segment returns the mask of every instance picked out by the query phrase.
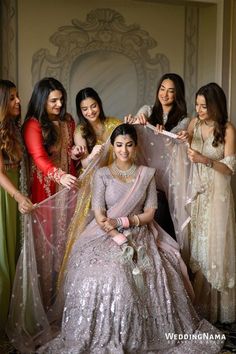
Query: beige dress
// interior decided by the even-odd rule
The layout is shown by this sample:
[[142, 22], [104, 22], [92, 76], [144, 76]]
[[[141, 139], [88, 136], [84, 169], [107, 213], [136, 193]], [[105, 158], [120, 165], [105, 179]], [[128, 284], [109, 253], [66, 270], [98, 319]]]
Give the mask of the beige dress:
[[[199, 163], [193, 173], [193, 187], [197, 189], [200, 183], [202, 190], [197, 193], [191, 208], [191, 225], [190, 248], [190, 265], [191, 269], [194, 274], [194, 282], [193, 282], [197, 306], [201, 313], [211, 321], [231, 322], [235, 321], [236, 306], [235, 287], [235, 222], [234, 205], [232, 193], [230, 185], [230, 176], [226, 176], [203, 164]], [[235, 170], [236, 160], [235, 156], [228, 156], [224, 158], [224, 144], [220, 144], [216, 147], [212, 146], [213, 138], [213, 132], [204, 142], [201, 132], [201, 123], [197, 122], [194, 129], [194, 133], [191, 147], [206, 156], [214, 160], [220, 161], [227, 165], [234, 173]]]

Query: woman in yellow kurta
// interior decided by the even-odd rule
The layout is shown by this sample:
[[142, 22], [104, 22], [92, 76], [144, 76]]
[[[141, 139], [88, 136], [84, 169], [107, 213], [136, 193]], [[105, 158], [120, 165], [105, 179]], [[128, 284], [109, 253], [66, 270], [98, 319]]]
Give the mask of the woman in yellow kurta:
[[79, 91], [76, 97], [76, 106], [79, 123], [75, 131], [74, 138], [75, 145], [77, 146], [78, 152], [82, 149], [84, 153], [81, 160], [81, 165], [84, 170], [88, 165], [95, 155], [99, 154], [100, 150], [102, 149], [104, 144], [116, 126], [122, 123], [119, 119], [111, 117], [106, 117], [103, 110], [102, 102], [99, 96], [96, 91], [92, 88], [88, 87], [83, 89]]
[[[95, 155], [97, 158], [104, 148], [105, 143], [115, 128], [123, 122], [115, 117], [106, 117], [103, 108], [102, 101], [98, 94], [93, 88], [88, 87], [79, 91], [76, 96], [76, 108], [79, 122], [75, 131], [74, 136], [75, 149], [77, 149], [78, 156], [81, 156], [78, 174], [81, 175], [88, 166], [93, 166], [93, 162]], [[69, 254], [78, 232], [78, 228], [83, 226], [87, 218], [90, 207], [91, 198], [90, 185], [95, 170], [91, 167], [86, 173], [84, 177], [79, 179], [79, 187], [83, 198], [78, 199], [76, 209], [70, 226], [65, 255], [59, 278], [62, 274]], [[107, 155], [107, 160], [103, 163], [106, 165], [112, 161], [112, 150]], [[84, 204], [84, 200], [86, 200], [86, 205]]]

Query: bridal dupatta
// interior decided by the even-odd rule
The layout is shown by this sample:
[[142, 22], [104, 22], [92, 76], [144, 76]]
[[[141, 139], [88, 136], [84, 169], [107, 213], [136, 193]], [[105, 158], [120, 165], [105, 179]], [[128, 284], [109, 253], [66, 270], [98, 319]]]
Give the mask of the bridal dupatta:
[[[52, 337], [51, 321], [59, 320], [62, 313], [62, 306], [57, 306], [58, 292], [63, 282], [69, 256], [75, 244], [93, 218], [93, 214], [90, 209], [91, 188], [94, 172], [99, 168], [107, 164], [110, 153], [110, 145], [109, 140], [100, 155], [94, 158], [79, 179], [79, 188], [65, 189], [37, 205], [35, 209], [30, 215], [26, 215], [24, 225], [24, 240], [21, 255], [18, 262], [13, 291], [7, 331], [10, 338], [17, 349], [24, 352], [31, 352], [40, 344], [43, 336], [43, 342]], [[189, 216], [185, 208], [188, 197], [188, 182], [191, 168], [186, 153], [186, 146], [160, 134], [156, 135], [150, 130], [141, 126], [135, 126], [138, 134], [139, 156], [139, 163], [157, 168], [156, 179], [157, 185], [167, 193], [174, 223], [176, 227], [179, 244], [182, 250], [187, 239], [184, 230], [189, 220]], [[123, 206], [122, 212], [126, 212], [131, 207], [128, 203]], [[116, 216], [115, 211], [110, 214]], [[139, 188], [135, 187], [136, 194]], [[172, 240], [177, 248], [177, 244]]]

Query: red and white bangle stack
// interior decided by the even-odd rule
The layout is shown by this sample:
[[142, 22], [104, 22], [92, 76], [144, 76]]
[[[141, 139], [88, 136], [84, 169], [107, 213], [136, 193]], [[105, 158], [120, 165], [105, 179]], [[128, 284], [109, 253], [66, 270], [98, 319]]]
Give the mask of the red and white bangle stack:
[[67, 173], [59, 168], [54, 167], [53, 170], [52, 168], [48, 174], [48, 177], [56, 182], [56, 183], [61, 184], [61, 180], [62, 176], [66, 174]]

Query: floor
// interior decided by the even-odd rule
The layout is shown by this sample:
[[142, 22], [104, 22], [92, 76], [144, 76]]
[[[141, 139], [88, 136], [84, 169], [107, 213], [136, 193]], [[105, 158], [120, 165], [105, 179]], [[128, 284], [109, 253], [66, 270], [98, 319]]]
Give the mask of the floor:
[[[235, 323], [228, 325], [216, 324], [216, 327], [220, 329], [221, 331], [225, 333], [226, 337], [226, 341], [223, 349], [221, 352], [221, 354], [225, 354], [236, 353], [236, 323]], [[0, 347], [0, 354], [19, 354], [18, 352], [13, 350], [13, 352], [8, 346], [8, 350], [4, 349]]]
[[223, 351], [221, 353], [227, 354], [230, 353], [236, 353], [236, 323], [232, 323], [234, 324], [226, 325], [218, 324], [215, 326], [221, 330], [221, 331], [225, 333], [226, 336], [226, 340]]

